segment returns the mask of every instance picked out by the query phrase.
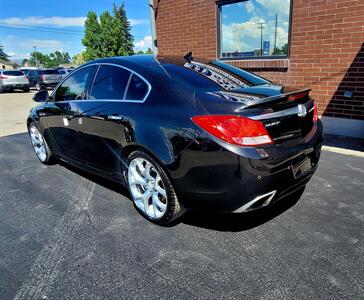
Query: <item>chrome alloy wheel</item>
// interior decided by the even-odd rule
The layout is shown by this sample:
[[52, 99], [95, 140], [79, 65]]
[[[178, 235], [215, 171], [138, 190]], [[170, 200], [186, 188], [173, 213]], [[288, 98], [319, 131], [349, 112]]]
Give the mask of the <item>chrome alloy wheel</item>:
[[47, 158], [47, 155], [45, 143], [43, 137], [40, 133], [36, 126], [32, 125], [31, 125], [29, 129], [31, 140], [34, 150], [38, 158], [43, 162], [45, 162]]
[[154, 165], [146, 159], [138, 157], [133, 159], [129, 164], [128, 173], [128, 180], [129, 186], [135, 205], [145, 214], [152, 219], [160, 219], [165, 213], [167, 209], [167, 194], [161, 177]]

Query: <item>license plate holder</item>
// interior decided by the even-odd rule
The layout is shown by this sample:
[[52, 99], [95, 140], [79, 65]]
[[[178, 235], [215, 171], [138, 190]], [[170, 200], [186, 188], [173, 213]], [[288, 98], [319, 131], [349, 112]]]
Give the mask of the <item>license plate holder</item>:
[[312, 167], [310, 158], [306, 158], [306, 159], [295, 165], [292, 165], [293, 174], [296, 179], [301, 177], [311, 171]]

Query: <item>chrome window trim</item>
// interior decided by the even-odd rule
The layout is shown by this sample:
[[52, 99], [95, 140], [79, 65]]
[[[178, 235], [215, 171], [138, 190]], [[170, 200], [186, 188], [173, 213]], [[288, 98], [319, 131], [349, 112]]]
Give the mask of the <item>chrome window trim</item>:
[[[109, 65], [121, 68], [126, 70], [130, 72], [129, 80], [124, 95], [124, 99], [113, 99], [115, 100], [109, 99], [95, 99], [73, 100], [59, 101], [57, 102], [68, 103], [86, 101], [111, 102], [115, 102], [138, 103], [144, 103], [148, 97], [151, 91], [152, 87], [148, 80], [143, 76], [139, 73], [127, 67], [113, 63], [99, 62], [101, 63], [93, 63], [82, 66], [76, 69], [67, 75], [64, 79], [60, 81], [53, 91], [50, 97], [53, 98], [53, 97], [56, 92], [56, 91], [61, 84], [76, 72], [84, 68], [92, 66], [98, 66], [98, 68], [95, 73], [91, 87], [91, 92], [93, 87], [94, 81], [101, 65]], [[133, 74], [134, 74], [140, 78], [147, 84], [148, 88], [148, 90], [146, 94], [142, 100], [138, 99], [133, 100], [131, 99], [127, 100], [125, 99], [129, 86], [130, 79]]]

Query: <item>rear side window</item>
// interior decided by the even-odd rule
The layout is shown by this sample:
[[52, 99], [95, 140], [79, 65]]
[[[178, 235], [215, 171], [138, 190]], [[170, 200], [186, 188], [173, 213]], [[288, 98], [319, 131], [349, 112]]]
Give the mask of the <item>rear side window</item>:
[[24, 74], [23, 72], [19, 71], [3, 71], [3, 75], [14, 76], [23, 76]]
[[148, 91], [148, 86], [145, 81], [138, 76], [134, 74], [133, 74], [130, 81], [126, 97], [126, 100], [139, 100], [139, 101], [144, 99]]
[[127, 84], [130, 76], [130, 72], [122, 68], [116, 66], [108, 65], [101, 65], [97, 73], [93, 86], [91, 93], [90, 99], [99, 99], [120, 100], [124, 99], [124, 95]]

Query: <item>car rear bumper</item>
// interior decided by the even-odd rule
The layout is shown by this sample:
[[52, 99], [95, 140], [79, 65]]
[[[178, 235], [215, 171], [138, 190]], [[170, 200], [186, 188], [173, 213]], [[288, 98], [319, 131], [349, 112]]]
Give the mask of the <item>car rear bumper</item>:
[[48, 81], [44, 81], [40, 83], [42, 86], [47, 87], [53, 87], [57, 86], [59, 82], [57, 81], [58, 82]]
[[[239, 154], [223, 148], [213, 142], [199, 141], [200, 145], [205, 143], [209, 144], [203, 148], [191, 150], [185, 150], [181, 155], [181, 168], [171, 172], [178, 194], [181, 195], [181, 201], [186, 208], [194, 210], [229, 212], [243, 212], [262, 207], [282, 199], [305, 186], [316, 170], [321, 151], [322, 139], [322, 125], [320, 120], [305, 140], [297, 144], [277, 145], [262, 148], [268, 156], [263, 158], [244, 153]], [[303, 163], [307, 167], [310, 163], [310, 168], [303, 173], [298, 173]], [[190, 166], [183, 171], [183, 165]]]
[[2, 89], [13, 89], [18, 88], [22, 89], [25, 88], [29, 88], [29, 83], [19, 83], [14, 82], [10, 83], [5, 83], [2, 85], [1, 86]]

